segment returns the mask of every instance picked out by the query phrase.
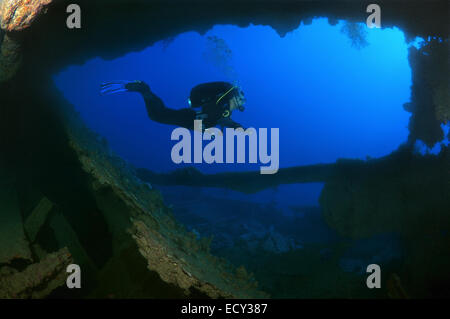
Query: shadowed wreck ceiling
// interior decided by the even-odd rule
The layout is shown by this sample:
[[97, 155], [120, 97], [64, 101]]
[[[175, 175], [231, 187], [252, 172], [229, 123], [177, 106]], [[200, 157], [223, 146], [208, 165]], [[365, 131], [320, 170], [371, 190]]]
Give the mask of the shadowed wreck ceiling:
[[[327, 17], [332, 25], [341, 19], [363, 23], [367, 16], [365, 9], [370, 2], [272, 1], [161, 1], [141, 0], [77, 1], [82, 9], [82, 29], [66, 29], [66, 8], [70, 1], [32, 0], [1, 0], [0, 5], [1, 29], [0, 74], [0, 201], [3, 225], [8, 225], [8, 232], [0, 227], [0, 247], [7, 247], [0, 252], [0, 297], [43, 297], [60, 293], [66, 265], [73, 259], [88, 270], [89, 282], [78, 294], [83, 297], [105, 297], [113, 291], [116, 297], [183, 297], [187, 295], [202, 297], [269, 297], [268, 293], [258, 288], [255, 278], [243, 268], [235, 268], [210, 253], [208, 241], [199, 241], [174, 220], [158, 192], [136, 177], [136, 172], [122, 160], [112, 155], [97, 135], [86, 128], [72, 107], [54, 86], [50, 76], [67, 65], [83, 63], [94, 57], [113, 59], [130, 52], [144, 49], [156, 42], [187, 31], [205, 32], [215, 24], [253, 25], [271, 25], [281, 36], [316, 17]], [[397, 231], [410, 240], [411, 251], [416, 252], [404, 265], [404, 277], [416, 272], [415, 280], [404, 283], [411, 295], [420, 297], [438, 295], [437, 282], [450, 283], [447, 270], [450, 265], [445, 249], [447, 242], [437, 247], [416, 238], [437, 235], [432, 231], [439, 225], [449, 225], [449, 150], [444, 145], [438, 157], [418, 157], [412, 154], [414, 142], [419, 139], [432, 146], [444, 138], [441, 124], [449, 123], [450, 115], [449, 96], [448, 1], [378, 1], [382, 11], [382, 27], [399, 27], [405, 34], [407, 41], [420, 37], [429, 41], [422, 49], [410, 48], [409, 59], [413, 76], [411, 102], [403, 106], [412, 114], [409, 126], [410, 132], [408, 143], [386, 158], [369, 161], [344, 161], [325, 167], [298, 167], [267, 182], [267, 187], [284, 183], [322, 181], [326, 183], [320, 202], [327, 223], [342, 234], [354, 238], [363, 238], [385, 231]], [[255, 185], [242, 184], [243, 177], [231, 174], [226, 177], [199, 176], [197, 172], [176, 172], [163, 177], [141, 170], [138, 175], [151, 183], [225, 187], [251, 193]], [[46, 278], [34, 278], [29, 267], [41, 267]], [[17, 278], [31, 278], [26, 287], [15, 284]], [[423, 262], [429, 262], [434, 270], [434, 276], [423, 269]], [[130, 295], [124, 292], [130, 286]]]

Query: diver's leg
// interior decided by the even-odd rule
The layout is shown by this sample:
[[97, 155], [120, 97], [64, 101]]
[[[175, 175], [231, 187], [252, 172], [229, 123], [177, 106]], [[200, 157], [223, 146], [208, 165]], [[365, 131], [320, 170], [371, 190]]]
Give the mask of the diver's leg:
[[140, 93], [143, 97], [145, 101], [146, 106], [149, 117], [156, 121], [160, 121], [164, 118], [165, 106], [161, 99], [151, 92], [150, 88], [145, 82], [136, 80], [134, 81], [121, 80], [115, 81], [105, 82], [101, 84], [101, 88], [100, 93], [103, 95], [107, 95], [119, 93], [124, 92], [133, 92]]

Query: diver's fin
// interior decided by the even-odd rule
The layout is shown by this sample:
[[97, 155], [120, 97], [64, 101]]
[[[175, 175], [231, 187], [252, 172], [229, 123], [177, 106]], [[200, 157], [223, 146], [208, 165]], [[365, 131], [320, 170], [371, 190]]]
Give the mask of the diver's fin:
[[101, 84], [100, 93], [103, 95], [107, 95], [120, 93], [129, 91], [126, 87], [127, 84], [136, 82], [137, 81], [120, 80], [119, 81], [115, 81], [105, 82]]

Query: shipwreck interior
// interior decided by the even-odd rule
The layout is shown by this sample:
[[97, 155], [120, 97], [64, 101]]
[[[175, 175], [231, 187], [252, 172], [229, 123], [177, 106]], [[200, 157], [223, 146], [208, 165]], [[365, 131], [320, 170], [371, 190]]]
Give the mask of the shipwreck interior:
[[[142, 0], [78, 1], [82, 14], [82, 28], [73, 30], [66, 27], [68, 1], [36, 0], [0, 0], [0, 298], [297, 298], [429, 298], [450, 296], [450, 195], [450, 164], [448, 123], [450, 119], [449, 60], [449, 5], [447, 1], [380, 1], [383, 28], [397, 27], [404, 33], [407, 43], [422, 37], [424, 45], [408, 47], [408, 59], [412, 77], [411, 101], [402, 107], [410, 114], [407, 141], [386, 156], [364, 159], [339, 159], [334, 163], [282, 167], [276, 175], [262, 176], [259, 171], [203, 173], [192, 167], [162, 173], [146, 168], [136, 168], [112, 152], [103, 136], [90, 129], [55, 84], [54, 76], [69, 65], [81, 65], [94, 58], [111, 60], [146, 49], [155, 43], [191, 31], [203, 34], [219, 23], [247, 28], [250, 24], [270, 26], [282, 37], [302, 24], [307, 25], [315, 18], [326, 18], [331, 26], [339, 21], [365, 22], [368, 2], [274, 1], [164, 1]], [[320, 216], [332, 232], [322, 236], [340, 236], [346, 240], [324, 244], [314, 244], [283, 252], [232, 250], [213, 244], [213, 237], [201, 236], [176, 215], [169, 196], [163, 196], [164, 187], [180, 187], [201, 199], [195, 189], [209, 187], [251, 194], [280, 186], [300, 183], [323, 183], [317, 210], [301, 212], [309, 216]], [[364, 269], [348, 272], [342, 270], [346, 252], [357, 242], [375, 246], [402, 245], [402, 258], [383, 270], [382, 289], [369, 290], [360, 282], [366, 278]], [[257, 216], [292, 233], [309, 226], [295, 221], [281, 225], [269, 204]], [[82, 289], [66, 289], [66, 267], [73, 262], [83, 269]], [[418, 141], [430, 149], [439, 144], [439, 152], [422, 154], [416, 150]], [[270, 271], [278, 267], [283, 271]]]

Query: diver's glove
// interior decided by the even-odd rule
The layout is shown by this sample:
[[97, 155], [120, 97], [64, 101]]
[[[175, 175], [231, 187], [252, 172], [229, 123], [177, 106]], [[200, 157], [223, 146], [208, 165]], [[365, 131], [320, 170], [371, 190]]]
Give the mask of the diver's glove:
[[145, 82], [136, 80], [134, 81], [120, 80], [116, 81], [106, 82], [101, 84], [101, 91], [100, 91], [102, 95], [107, 95], [120, 93], [125, 92], [138, 92], [143, 93], [151, 90]]

